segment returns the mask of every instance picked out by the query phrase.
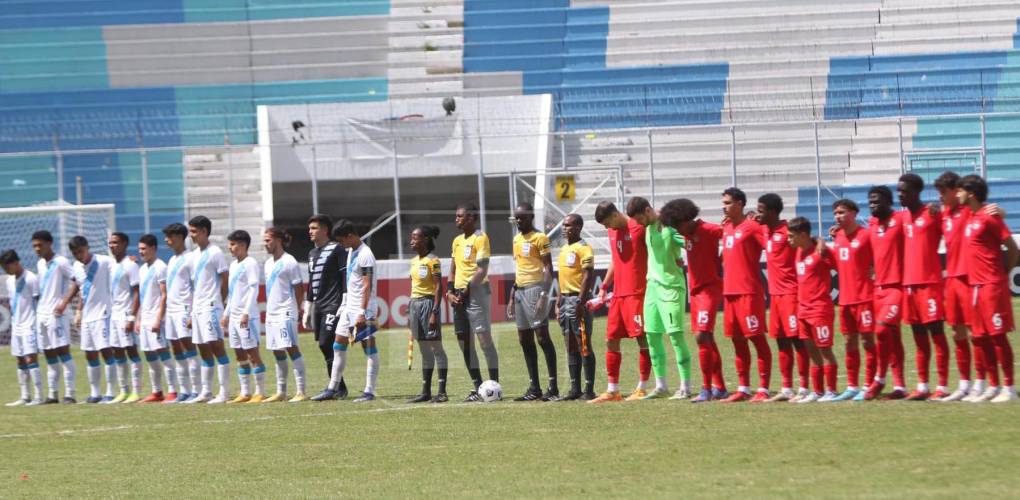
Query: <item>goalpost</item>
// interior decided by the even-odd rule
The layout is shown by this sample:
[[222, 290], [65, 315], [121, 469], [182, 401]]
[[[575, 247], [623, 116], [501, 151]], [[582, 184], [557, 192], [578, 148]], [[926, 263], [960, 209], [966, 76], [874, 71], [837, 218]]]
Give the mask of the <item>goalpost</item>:
[[111, 204], [100, 204], [80, 205], [65, 204], [61, 205], [49, 205], [0, 208], [0, 250], [15, 249], [24, 264], [33, 266], [37, 259], [31, 245], [31, 234], [39, 230], [49, 230], [54, 238], [53, 249], [57, 254], [69, 255], [67, 244], [72, 236], [80, 235], [87, 238], [93, 251], [106, 254], [106, 241], [110, 233], [116, 230], [115, 221], [115, 206]]

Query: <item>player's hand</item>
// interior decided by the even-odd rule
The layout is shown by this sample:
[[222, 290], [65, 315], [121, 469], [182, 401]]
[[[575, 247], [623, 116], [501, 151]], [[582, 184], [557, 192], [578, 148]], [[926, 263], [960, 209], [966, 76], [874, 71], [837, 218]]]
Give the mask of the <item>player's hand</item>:
[[241, 316], [240, 321], [242, 325], [249, 325], [250, 321], [250, 315], [246, 313]]
[[560, 315], [560, 303], [558, 300], [555, 304], [554, 309], [554, 314], [557, 319]]
[[151, 327], [150, 327], [152, 332], [157, 334], [160, 333], [160, 326], [162, 322], [163, 321], [155, 321]]
[[359, 330], [365, 326], [367, 322], [366, 318], [364, 313], [361, 313], [357, 316], [356, 321], [356, 325], [358, 330]]
[[228, 328], [229, 320], [228, 314], [225, 314], [223, 318], [221, 318], [220, 322], [220, 326], [225, 329]]
[[306, 306], [305, 306], [304, 310], [300, 312], [301, 320], [301, 327], [306, 330], [311, 330], [311, 308]]
[[131, 332], [136, 332], [136, 322], [134, 321], [128, 321], [125, 326], [125, 330]]
[[938, 215], [941, 209], [939, 204], [934, 203], [929, 203], [926, 208], [928, 209], [930, 215], [933, 217]]
[[133, 329], [136, 334], [140, 334], [141, 332], [141, 322], [136, 322]]
[[75, 326], [80, 328], [82, 320], [82, 314], [81, 310], [77, 310], [73, 319], [73, 323]]
[[429, 324], [429, 328], [431, 331], [435, 331], [438, 327], [438, 315], [434, 314], [432, 314], [431, 316], [430, 314]]
[[993, 203], [988, 203], [982, 210], [984, 214], [997, 217], [1004, 218], [1006, 215], [1006, 211], [1001, 207], [997, 204]]
[[67, 306], [68, 305], [63, 302], [59, 302], [54, 308], [53, 312], [54, 316], [58, 316], [58, 317], [63, 315]]
[[506, 309], [506, 315], [508, 319], [514, 319], [514, 302], [512, 298], [508, 303]]
[[754, 221], [757, 219], [757, 214], [754, 212], [749, 211], [745, 213], [745, 220], [749, 220]]
[[606, 296], [607, 292], [604, 288], [599, 288], [598, 297], [600, 302], [604, 303], [605, 301]]
[[462, 305], [462, 297], [457, 294], [452, 292], [448, 292], [447, 297], [451, 304], [458, 307]]
[[828, 251], [828, 249], [824, 241], [825, 240], [823, 240], [819, 238], [816, 242], [816, 252], [819, 254], [823, 254]]
[[190, 316], [186, 319], [186, 328], [191, 329], [192, 327], [192, 320]]
[[839, 228], [835, 224], [828, 229], [828, 234], [830, 238], [835, 238], [837, 232]]

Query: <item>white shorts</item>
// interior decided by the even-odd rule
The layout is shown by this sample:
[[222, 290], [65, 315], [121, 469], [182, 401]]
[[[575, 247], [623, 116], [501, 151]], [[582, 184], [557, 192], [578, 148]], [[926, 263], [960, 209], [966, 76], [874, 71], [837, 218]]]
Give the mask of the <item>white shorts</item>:
[[38, 345], [40, 350], [49, 350], [56, 349], [70, 345], [70, 319], [69, 315], [65, 314], [58, 317], [57, 316], [39, 317], [37, 323]]
[[241, 323], [241, 317], [231, 317], [228, 325], [229, 347], [233, 349], [254, 349], [258, 348], [259, 342], [259, 330], [257, 321], [257, 317], [251, 317], [249, 314], [249, 320], [247, 325]]
[[127, 320], [122, 318], [111, 319], [110, 326], [110, 347], [121, 348], [133, 347], [135, 344], [135, 335], [133, 331], [132, 332], [126, 331]]
[[144, 352], [154, 352], [168, 347], [168, 341], [165, 334], [165, 330], [161, 324], [158, 332], [153, 332], [151, 327], [155, 322], [155, 318], [141, 318], [140, 323], [141, 330], [138, 336], [140, 349]]
[[223, 311], [218, 309], [203, 311], [194, 311], [192, 314], [192, 328], [193, 342], [196, 344], [207, 344], [218, 340], [222, 341], [224, 336], [220, 321], [222, 317]]
[[164, 327], [164, 331], [166, 339], [171, 340], [178, 340], [192, 337], [191, 329], [187, 325], [190, 313], [186, 312], [167, 312]]
[[88, 352], [104, 350], [110, 347], [110, 318], [104, 318], [99, 320], [89, 321], [82, 321], [80, 335], [81, 333], [81, 349]]
[[39, 350], [37, 335], [35, 329], [29, 329], [27, 332], [15, 331], [11, 338], [10, 352], [13, 356], [20, 357], [37, 354]]
[[[349, 338], [357, 323], [358, 312], [348, 309], [344, 309], [339, 312], [337, 322], [336, 335]], [[367, 324], [361, 330], [355, 333], [354, 342], [365, 340], [374, 336], [378, 329], [378, 325], [373, 312], [374, 308], [370, 307], [365, 316]]]
[[285, 350], [294, 347], [298, 346], [297, 325], [295, 319], [277, 319], [273, 320], [267, 319], [266, 324], [266, 341], [268, 349], [275, 351]]

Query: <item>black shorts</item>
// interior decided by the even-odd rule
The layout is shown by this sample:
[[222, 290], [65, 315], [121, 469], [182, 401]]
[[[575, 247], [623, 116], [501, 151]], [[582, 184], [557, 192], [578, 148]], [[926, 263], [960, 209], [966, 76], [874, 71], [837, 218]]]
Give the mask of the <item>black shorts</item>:
[[337, 308], [334, 307], [320, 308], [316, 305], [312, 317], [312, 327], [314, 330], [316, 340], [321, 340], [324, 336], [329, 339], [334, 339], [337, 322], [337, 318], [336, 314]]
[[420, 341], [433, 340], [441, 340], [441, 328], [437, 321], [436, 329], [429, 328], [430, 322], [435, 313], [434, 300], [432, 297], [411, 298], [408, 307], [408, 321], [411, 332], [415, 339]]

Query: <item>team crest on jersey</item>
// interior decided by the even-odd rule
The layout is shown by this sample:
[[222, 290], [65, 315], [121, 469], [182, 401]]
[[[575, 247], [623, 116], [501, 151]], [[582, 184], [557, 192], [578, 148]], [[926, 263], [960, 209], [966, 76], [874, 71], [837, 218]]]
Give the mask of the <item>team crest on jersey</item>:
[[734, 234], [735, 239], [740, 239], [742, 236], [742, 232], [740, 231], [736, 231]]
[[773, 240], [777, 242], [781, 242], [783, 240], [783, 236], [782, 235], [777, 233], [773, 236]]
[[796, 264], [796, 268], [797, 274], [801, 275], [805, 275], [806, 269], [805, 265], [803, 262], [799, 262], [797, 263]]
[[853, 240], [850, 242], [850, 246], [853, 248], [857, 248], [860, 246], [860, 242], [857, 240]]
[[919, 218], [915, 223], [916, 226], [920, 227], [924, 225], [924, 220], [921, 218]]

